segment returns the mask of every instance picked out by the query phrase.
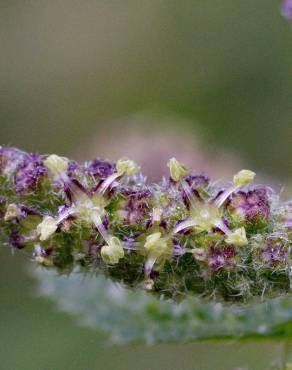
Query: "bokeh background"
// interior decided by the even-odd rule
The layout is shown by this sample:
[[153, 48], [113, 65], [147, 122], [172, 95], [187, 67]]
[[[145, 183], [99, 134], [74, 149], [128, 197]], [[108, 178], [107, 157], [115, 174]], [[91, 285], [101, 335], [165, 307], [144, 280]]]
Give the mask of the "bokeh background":
[[[214, 177], [226, 177], [242, 167], [252, 168], [260, 174], [260, 178], [273, 183], [277, 189], [285, 186], [287, 193], [291, 193], [292, 165], [292, 30], [290, 24], [281, 17], [279, 0], [142, 0], [34, 1], [0, 0], [0, 144], [17, 146], [29, 151], [54, 152], [81, 160], [97, 156], [115, 159], [127, 155], [140, 162], [151, 180], [159, 178], [165, 171], [165, 161], [171, 156], [175, 156], [196, 170], [209, 172]], [[247, 355], [257, 363], [252, 369], [261, 368], [256, 355], [258, 349], [255, 344], [196, 344], [192, 346], [156, 346], [151, 349], [139, 345], [121, 349], [105, 347], [103, 336], [95, 330], [81, 328], [68, 316], [57, 312], [53, 304], [35, 295], [35, 282], [27, 272], [30, 265], [25, 256], [12, 256], [10, 250], [0, 247], [0, 369], [17, 370], [101, 369], [105, 370], [144, 369], [230, 369], [237, 365], [227, 356], [232, 350], [244, 365]], [[222, 356], [220, 363], [210, 364], [210, 353]]]

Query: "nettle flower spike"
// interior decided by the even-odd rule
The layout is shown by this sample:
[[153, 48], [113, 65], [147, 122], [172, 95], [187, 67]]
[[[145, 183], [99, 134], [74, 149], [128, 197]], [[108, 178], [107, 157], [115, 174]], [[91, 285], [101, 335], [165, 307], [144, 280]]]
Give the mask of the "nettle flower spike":
[[211, 182], [206, 175], [193, 173], [173, 157], [168, 163], [169, 178], [155, 184], [147, 184], [136, 163], [129, 159], [123, 158], [114, 163], [98, 159], [81, 164], [55, 154], [49, 155], [29, 154], [14, 148], [0, 147], [0, 233], [11, 248], [28, 251], [35, 262], [45, 267], [68, 273], [74, 269], [101, 272], [115, 280], [133, 287], [143, 287], [157, 295], [178, 300], [190, 294], [232, 300], [248, 301], [252, 296], [273, 297], [290, 292], [292, 285], [292, 266], [291, 257], [292, 235], [292, 201], [283, 203], [271, 188], [261, 185], [252, 185], [256, 174], [249, 170], [242, 170], [234, 175], [232, 184], [223, 188], [218, 181]]

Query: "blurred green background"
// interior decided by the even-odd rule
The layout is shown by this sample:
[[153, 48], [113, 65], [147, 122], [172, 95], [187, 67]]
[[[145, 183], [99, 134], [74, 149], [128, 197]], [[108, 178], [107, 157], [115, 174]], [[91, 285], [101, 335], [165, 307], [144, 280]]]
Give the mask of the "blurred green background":
[[[228, 174], [240, 165], [251, 167], [279, 186], [290, 183], [292, 174], [292, 28], [280, 15], [278, 0], [152, 0], [26, 1], [0, 1], [0, 144], [13, 145], [30, 151], [53, 152], [81, 159], [97, 155], [115, 159], [119, 156], [130, 154], [142, 163], [150, 175], [159, 176], [162, 171], [162, 162], [170, 155], [178, 156], [198, 170], [205, 168], [213, 175]], [[53, 304], [34, 296], [35, 283], [26, 271], [29, 264], [25, 256], [12, 256], [10, 250], [0, 247], [0, 370], [102, 369], [106, 370], [141, 369], [230, 369], [238, 365], [227, 355], [232, 351], [240, 363], [255, 361], [252, 369], [265, 368], [255, 354], [267, 344], [198, 344], [194, 345], [117, 348], [104, 348], [103, 336], [95, 331], [78, 327], [72, 318], [56, 312]], [[221, 357], [219, 365], [211, 361]], [[275, 343], [269, 347], [272, 354]]]

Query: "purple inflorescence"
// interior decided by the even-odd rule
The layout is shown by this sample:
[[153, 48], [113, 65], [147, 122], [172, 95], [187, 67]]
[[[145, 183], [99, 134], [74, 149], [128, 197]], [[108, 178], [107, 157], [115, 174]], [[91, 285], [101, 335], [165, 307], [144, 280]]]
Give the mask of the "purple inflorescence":
[[189, 292], [209, 295], [222, 294], [224, 298], [230, 298], [229, 293], [245, 298], [251, 294], [260, 295], [289, 289], [292, 267], [290, 252], [292, 241], [292, 203], [281, 203], [269, 187], [251, 185], [255, 175], [252, 171], [242, 170], [235, 175], [231, 184], [222, 186], [219, 182], [211, 182], [208, 177], [191, 173], [173, 157], [168, 164], [170, 176], [156, 184], [147, 184], [137, 165], [127, 158], [120, 159], [116, 164], [97, 159], [81, 164], [56, 155], [46, 156], [25, 153], [13, 148], [0, 147], [0, 228], [13, 248], [30, 250], [33, 260], [47, 267], [53, 266], [61, 271], [70, 271], [75, 267], [101, 270], [108, 275], [131, 286], [141, 286], [170, 297]]

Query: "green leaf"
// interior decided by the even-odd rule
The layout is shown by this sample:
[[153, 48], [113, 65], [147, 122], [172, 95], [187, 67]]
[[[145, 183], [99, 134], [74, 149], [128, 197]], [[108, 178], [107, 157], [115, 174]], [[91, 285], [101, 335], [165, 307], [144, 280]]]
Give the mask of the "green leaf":
[[262, 302], [255, 302], [245, 306], [238, 304], [230, 304], [203, 300], [195, 297], [189, 297], [178, 303], [168, 300], [159, 299], [144, 291], [128, 289], [120, 284], [115, 283], [103, 276], [81, 272], [76, 270], [69, 275], [60, 275], [51, 270], [39, 269], [34, 272], [39, 284], [39, 290], [40, 294], [48, 297], [56, 302], [59, 309], [77, 316], [80, 323], [107, 333], [109, 340], [114, 343], [143, 342], [151, 343], [162, 342], [188, 342], [201, 339], [224, 338], [230, 337], [239, 338], [250, 336], [290, 336], [292, 332], [292, 297], [288, 295]]

